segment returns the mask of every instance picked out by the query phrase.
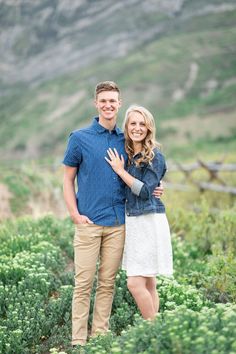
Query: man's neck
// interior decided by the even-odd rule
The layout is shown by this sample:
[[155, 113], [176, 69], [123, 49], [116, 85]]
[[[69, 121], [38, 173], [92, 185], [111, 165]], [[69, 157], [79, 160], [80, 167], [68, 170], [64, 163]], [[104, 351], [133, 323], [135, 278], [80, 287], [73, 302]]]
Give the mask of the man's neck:
[[102, 119], [99, 116], [99, 121], [98, 121], [100, 125], [104, 127], [106, 129], [110, 131], [111, 131], [115, 128], [116, 124], [116, 120], [115, 122], [113, 118], [111, 121]]

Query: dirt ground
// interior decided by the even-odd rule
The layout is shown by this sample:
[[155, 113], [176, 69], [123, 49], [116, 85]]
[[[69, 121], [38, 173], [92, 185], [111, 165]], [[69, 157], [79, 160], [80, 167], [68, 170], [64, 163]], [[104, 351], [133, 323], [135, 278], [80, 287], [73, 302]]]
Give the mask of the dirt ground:
[[[17, 214], [18, 216], [25, 215], [30, 215], [34, 218], [38, 218], [47, 214], [52, 214], [59, 218], [64, 218], [68, 216], [62, 194], [59, 189], [55, 189], [50, 192], [46, 191], [36, 196], [31, 196], [28, 201], [21, 213]], [[10, 202], [12, 197], [13, 197], [7, 186], [1, 183], [0, 184], [0, 222], [10, 218], [15, 218], [16, 216], [11, 210], [11, 204]]]
[[13, 216], [11, 210], [10, 204], [11, 194], [6, 185], [2, 184], [0, 184], [0, 221], [9, 218]]

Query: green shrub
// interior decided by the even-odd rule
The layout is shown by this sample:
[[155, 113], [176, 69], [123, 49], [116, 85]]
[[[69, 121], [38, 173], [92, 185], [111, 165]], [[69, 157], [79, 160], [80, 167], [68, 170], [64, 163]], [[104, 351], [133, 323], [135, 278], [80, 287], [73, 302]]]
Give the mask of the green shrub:
[[5, 177], [4, 182], [8, 187], [13, 196], [10, 200], [10, 201], [12, 212], [17, 214], [26, 203], [28, 200], [30, 196], [31, 192], [24, 179], [22, 175], [18, 174], [19, 175], [10, 175]]
[[[235, 302], [235, 250], [234, 239], [231, 233], [235, 224], [231, 210], [216, 214], [203, 205], [201, 214], [176, 209], [176, 214], [172, 215], [173, 227], [172, 240], [174, 255], [174, 278], [157, 277], [157, 288], [160, 299], [160, 312], [154, 322], [143, 321], [134, 300], [126, 286], [126, 273], [120, 269], [116, 279], [115, 292], [110, 321], [111, 332], [91, 339], [83, 349], [72, 349], [70, 344], [71, 326], [71, 309], [73, 274], [72, 268], [66, 266], [67, 261], [71, 265], [73, 254], [73, 226], [69, 219], [62, 221], [50, 216], [35, 220], [28, 217], [6, 222], [0, 229], [1, 248], [0, 253], [0, 352], [7, 354], [23, 353], [28, 354], [33, 353], [42, 354], [50, 351], [54, 353], [66, 352], [67, 354], [86, 353], [102, 354], [107, 353], [160, 353], [223, 354], [236, 352], [234, 321], [235, 321], [235, 304], [217, 304], [213, 302]], [[89, 325], [91, 324], [96, 285], [96, 280], [92, 292]], [[224, 229], [223, 223], [228, 223]]]
[[[189, 354], [206, 354], [204, 353], [219, 354], [234, 353], [236, 349], [236, 328], [234, 324], [236, 320], [236, 305], [217, 305], [213, 308], [203, 307], [199, 312], [189, 309], [184, 305], [180, 306], [173, 310], [167, 310], [154, 321], [145, 321], [139, 318], [134, 327], [130, 327], [127, 331], [123, 331], [120, 336], [111, 342], [109, 349], [110, 333], [107, 338], [102, 338], [102, 343], [106, 343], [102, 346], [98, 347], [99, 340], [93, 338], [85, 348], [84, 353], [92, 353], [101, 354], [105, 353], [130, 354], [142, 353], [153, 354], [178, 354], [182, 353]], [[106, 351], [103, 350], [106, 345]]]
[[[47, 217], [37, 221], [26, 218], [20, 219], [15, 222], [8, 222], [0, 228], [0, 240], [3, 247], [0, 252], [0, 340], [0, 352], [5, 354], [28, 353], [32, 353], [42, 340], [49, 337], [58, 328], [70, 322], [72, 291], [72, 286], [69, 285], [63, 286], [62, 280], [69, 281], [64, 271], [66, 264], [67, 254], [59, 245], [67, 244], [67, 249], [72, 248], [71, 241], [71, 237], [68, 237], [66, 242], [66, 235], [71, 235], [71, 224], [65, 223], [65, 229], [63, 222], [58, 221], [51, 217]], [[60, 235], [62, 236], [59, 242]]]
[[198, 208], [198, 212], [194, 211], [177, 208], [174, 213], [170, 213], [169, 218], [172, 231], [184, 240], [188, 242], [188, 248], [190, 243], [198, 251], [197, 256], [201, 257], [208, 254], [212, 254], [215, 245], [223, 251], [232, 253], [236, 256], [236, 242], [235, 233], [236, 227], [235, 208], [231, 209], [214, 211], [210, 210], [208, 203], [203, 198], [202, 203]]
[[201, 210], [197, 212], [176, 209], [176, 214], [171, 214], [172, 222], [172, 228], [175, 232], [172, 235], [172, 241], [174, 257], [174, 272], [175, 277], [179, 282], [196, 286], [209, 299], [216, 302], [235, 302], [236, 294], [235, 280], [236, 276], [235, 270], [236, 242], [235, 234], [236, 226], [234, 209], [215, 212], [210, 210], [205, 200], [201, 205]]

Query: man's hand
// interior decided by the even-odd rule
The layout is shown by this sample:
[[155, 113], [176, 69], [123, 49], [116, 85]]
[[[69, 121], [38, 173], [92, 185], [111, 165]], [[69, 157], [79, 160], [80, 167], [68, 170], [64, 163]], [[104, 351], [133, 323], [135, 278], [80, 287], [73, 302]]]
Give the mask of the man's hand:
[[160, 186], [155, 188], [152, 194], [157, 198], [160, 198], [164, 193], [164, 188], [161, 180], [160, 182]]
[[71, 216], [71, 218], [74, 224], [93, 224], [93, 223], [87, 216], [78, 214], [74, 216]]

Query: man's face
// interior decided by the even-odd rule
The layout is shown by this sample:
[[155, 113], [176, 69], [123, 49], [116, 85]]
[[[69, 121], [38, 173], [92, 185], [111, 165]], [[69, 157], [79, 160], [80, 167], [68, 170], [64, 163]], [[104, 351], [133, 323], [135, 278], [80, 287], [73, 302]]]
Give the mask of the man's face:
[[115, 91], [103, 91], [97, 95], [97, 97], [95, 101], [95, 105], [97, 109], [99, 116], [99, 120], [102, 122], [106, 122], [108, 123], [116, 120], [116, 117], [119, 109], [121, 105], [121, 101], [119, 97], [119, 93]]

